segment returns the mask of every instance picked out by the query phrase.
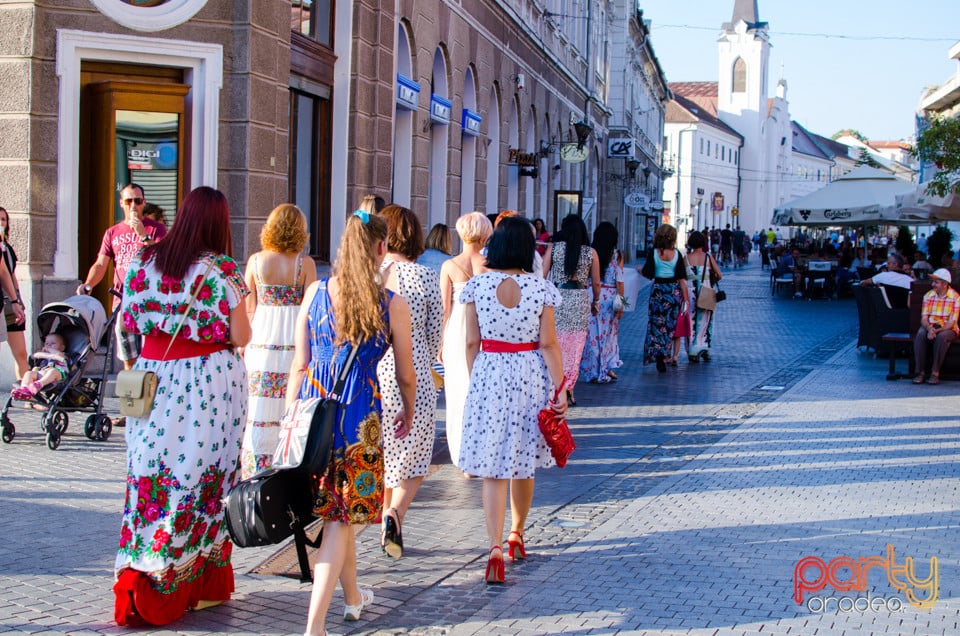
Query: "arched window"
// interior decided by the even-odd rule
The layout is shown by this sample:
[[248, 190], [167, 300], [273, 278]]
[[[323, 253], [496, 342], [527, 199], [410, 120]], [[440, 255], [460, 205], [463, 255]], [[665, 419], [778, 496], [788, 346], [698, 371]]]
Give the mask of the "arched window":
[[[522, 212], [530, 219], [536, 217], [535, 208], [535, 188], [536, 178], [530, 177], [524, 181], [524, 203]], [[533, 154], [537, 154], [536, 137], [536, 119], [537, 115], [535, 107], [531, 106], [529, 118], [525, 133], [525, 152]]]
[[[393, 141], [392, 192], [391, 201], [404, 206], [409, 206], [411, 199], [411, 185], [414, 111], [395, 104], [394, 140]], [[396, 46], [397, 74], [412, 81], [414, 78], [411, 48], [406, 23], [401, 21], [398, 26], [397, 42]]]
[[486, 195], [485, 210], [487, 214], [495, 214], [499, 212], [498, 205], [500, 154], [500, 107], [498, 93], [498, 87], [496, 83], [490, 90], [487, 114], [488, 124], [486, 156]]
[[[510, 162], [507, 167], [507, 199], [506, 208], [516, 211], [518, 210], [519, 192], [519, 165], [515, 162]], [[520, 150], [520, 104], [515, 96], [510, 114], [510, 120], [508, 123], [508, 144], [510, 148]]]
[[447, 148], [448, 150], [449, 125], [433, 114], [435, 101], [446, 108], [446, 122], [449, 122], [449, 111], [447, 69], [444, 51], [439, 47], [435, 50], [431, 79], [431, 118], [427, 228], [437, 223], [446, 223]]
[[747, 69], [745, 61], [741, 58], [738, 57], [733, 64], [733, 80], [732, 84], [734, 93], [742, 93], [746, 92], [746, 73]]
[[[467, 131], [461, 133], [461, 178], [460, 215], [466, 214], [474, 210], [476, 180], [477, 138], [475, 133]], [[478, 113], [476, 84], [473, 68], [468, 66], [465, 72], [463, 96], [463, 108], [474, 114]], [[462, 123], [466, 124], [465, 117], [461, 115]]]

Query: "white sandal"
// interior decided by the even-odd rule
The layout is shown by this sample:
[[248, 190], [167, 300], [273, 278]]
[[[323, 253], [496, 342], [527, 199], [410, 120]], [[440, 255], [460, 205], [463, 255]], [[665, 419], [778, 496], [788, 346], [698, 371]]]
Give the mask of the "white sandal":
[[368, 588], [358, 588], [361, 596], [361, 603], [357, 605], [345, 605], [344, 610], [344, 621], [359, 621], [363, 609], [373, 604], [374, 600], [374, 594], [372, 590]]

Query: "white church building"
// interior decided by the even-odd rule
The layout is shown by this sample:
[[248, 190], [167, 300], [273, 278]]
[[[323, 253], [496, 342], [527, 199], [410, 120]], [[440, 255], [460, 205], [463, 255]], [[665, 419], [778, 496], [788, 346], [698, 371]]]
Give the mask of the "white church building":
[[675, 82], [668, 85], [676, 99], [667, 106], [665, 128], [666, 142], [665, 151], [674, 174], [664, 183], [665, 208], [670, 208], [670, 220], [682, 234], [706, 227], [739, 226], [749, 234], [769, 227], [774, 209], [784, 203], [822, 186], [855, 167], [846, 146], [810, 132], [791, 121], [787, 98], [787, 82], [780, 78], [771, 97], [768, 84], [770, 47], [768, 24], [759, 20], [757, 0], [735, 0], [731, 22], [723, 24], [718, 42], [718, 81]]

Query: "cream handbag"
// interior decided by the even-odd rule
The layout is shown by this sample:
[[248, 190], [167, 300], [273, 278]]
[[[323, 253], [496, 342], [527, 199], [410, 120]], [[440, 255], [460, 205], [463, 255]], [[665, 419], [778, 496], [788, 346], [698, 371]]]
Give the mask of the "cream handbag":
[[132, 417], [146, 417], [152, 410], [158, 386], [158, 377], [153, 371], [135, 370], [125, 370], [118, 373], [116, 381], [116, 394], [119, 399], [121, 415]]
[[[120, 404], [120, 411], [123, 416], [141, 418], [146, 416], [152, 411], [158, 387], [158, 377], [154, 372], [146, 370], [123, 370], [118, 373], [115, 386], [115, 392]], [[197, 285], [184, 313], [171, 338], [162, 360], [165, 360], [174, 341], [187, 318], [189, 310], [196, 299], [202, 284]], [[200, 281], [203, 281], [212, 269], [212, 259]]]

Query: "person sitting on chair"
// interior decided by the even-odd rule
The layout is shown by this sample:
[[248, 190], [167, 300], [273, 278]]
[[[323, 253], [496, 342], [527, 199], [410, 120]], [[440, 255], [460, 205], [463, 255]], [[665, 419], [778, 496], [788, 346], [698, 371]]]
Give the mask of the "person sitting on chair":
[[921, 251], [917, 251], [914, 255], [914, 261], [912, 269], [918, 280], [925, 280], [933, 269], [929, 262], [927, 262], [925, 253]]
[[902, 270], [905, 261], [903, 257], [897, 254], [891, 254], [887, 259], [886, 267], [887, 271], [879, 273], [870, 278], [865, 279], [861, 281], [861, 285], [884, 285], [901, 287], [909, 290], [913, 279], [908, 275], [903, 273]]
[[793, 283], [793, 291], [795, 297], [802, 297], [801, 285], [802, 281], [799, 271], [799, 262], [800, 252], [798, 248], [794, 248], [789, 252], [785, 252], [780, 259], [776, 273], [777, 278], [783, 278], [788, 274], [792, 277]]
[[45, 337], [43, 349], [32, 355], [36, 365], [22, 375], [20, 386], [11, 392], [12, 398], [20, 400], [28, 400], [34, 397], [46, 386], [65, 379], [68, 371], [68, 362], [64, 352], [67, 346], [64, 339], [59, 333], [50, 333]]
[[[960, 295], [951, 287], [952, 277], [949, 270], [942, 268], [933, 272], [929, 277], [934, 288], [923, 296], [921, 311], [921, 325], [915, 337], [914, 344], [915, 367], [918, 373], [913, 379], [913, 384], [922, 384], [925, 380], [931, 384], [939, 384], [940, 368], [952, 343], [957, 340], [958, 334], [957, 320], [960, 315]], [[928, 350], [932, 344], [933, 353], [930, 377], [926, 380], [926, 368]]]

